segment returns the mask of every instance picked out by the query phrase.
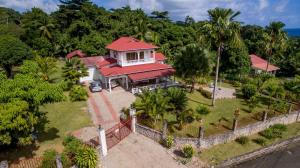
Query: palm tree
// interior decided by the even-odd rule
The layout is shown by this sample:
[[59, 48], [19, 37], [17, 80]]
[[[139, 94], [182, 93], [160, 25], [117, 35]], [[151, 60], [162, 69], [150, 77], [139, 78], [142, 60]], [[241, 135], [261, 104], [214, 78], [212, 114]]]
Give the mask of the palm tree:
[[155, 91], [144, 90], [142, 94], [140, 95], [139, 96], [140, 100], [136, 101], [134, 104], [135, 107], [138, 115], [140, 114], [144, 114], [149, 117], [150, 117], [150, 119], [154, 121], [153, 124], [154, 125], [156, 124], [157, 120], [161, 119], [163, 120], [165, 115], [171, 108], [169, 101], [170, 100], [161, 89], [159, 89]]
[[50, 75], [51, 75], [56, 72], [57, 68], [56, 59], [51, 57], [42, 57], [38, 55], [36, 55], [35, 58], [35, 60], [37, 64], [43, 80], [48, 81], [50, 79]]
[[239, 23], [234, 21], [235, 17], [239, 15], [241, 13], [239, 12], [235, 12], [231, 9], [216, 8], [208, 11], [209, 17], [210, 20], [204, 25], [204, 28], [208, 31], [207, 33], [209, 37], [208, 37], [214, 47], [215, 46], [217, 49], [217, 55], [216, 68], [214, 85], [212, 105], [214, 106], [215, 104], [215, 100], [219, 71], [219, 67], [220, 59], [222, 52], [223, 47], [224, 49], [224, 44], [230, 42], [236, 45], [239, 45], [241, 41], [240, 42], [239, 29], [240, 25]]
[[268, 26], [266, 28], [266, 33], [263, 34], [264, 40], [263, 47], [268, 57], [267, 65], [266, 68], [266, 72], [268, 72], [269, 63], [275, 50], [285, 50], [286, 46], [286, 42], [287, 36], [283, 29], [285, 25], [284, 23], [280, 22], [273, 22]]
[[80, 77], [83, 77], [88, 75], [87, 69], [84, 64], [82, 64], [80, 60], [77, 58], [72, 58], [71, 60], [67, 61], [65, 66], [63, 68], [63, 75], [65, 78], [65, 80], [71, 82], [71, 84], [75, 84], [79, 82]]
[[45, 37], [49, 39], [53, 39], [52, 38], [51, 30], [55, 28], [54, 24], [50, 23], [45, 19], [44, 18], [42, 23], [40, 23], [39, 31], [40, 29], [41, 33], [41, 36]]
[[145, 35], [149, 32], [148, 29], [148, 28], [150, 24], [145, 22], [146, 21], [142, 19], [140, 20], [139, 20], [137, 24], [134, 28], [136, 34], [135, 36], [139, 39], [143, 41], [145, 40]]
[[170, 103], [172, 104], [174, 113], [176, 114], [176, 118], [178, 119], [181, 112], [185, 110], [187, 106], [188, 100], [186, 93], [183, 89], [172, 87], [167, 89], [167, 94], [170, 99]]

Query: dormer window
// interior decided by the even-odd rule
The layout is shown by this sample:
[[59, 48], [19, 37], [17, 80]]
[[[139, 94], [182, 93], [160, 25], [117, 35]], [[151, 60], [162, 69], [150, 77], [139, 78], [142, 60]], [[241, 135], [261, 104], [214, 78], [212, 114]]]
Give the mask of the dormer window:
[[126, 53], [126, 60], [129, 61], [138, 60], [138, 54], [135, 52], [131, 52], [133, 53]]

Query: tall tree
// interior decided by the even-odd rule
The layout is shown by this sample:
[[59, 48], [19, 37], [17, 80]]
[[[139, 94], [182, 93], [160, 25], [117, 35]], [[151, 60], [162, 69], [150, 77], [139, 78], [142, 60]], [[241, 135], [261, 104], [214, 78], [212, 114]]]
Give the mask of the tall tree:
[[211, 69], [210, 67], [210, 63], [207, 52], [202, 48], [198, 46], [195, 44], [190, 44], [183, 48], [181, 53], [177, 56], [176, 56], [174, 64], [176, 71], [176, 73], [182, 77], [187, 82], [191, 82], [192, 86], [190, 91], [192, 92], [194, 88], [196, 81], [197, 77], [204, 76], [208, 75]]
[[285, 25], [284, 23], [280, 22], [271, 22], [269, 26], [266, 27], [266, 32], [263, 37], [264, 37], [264, 49], [268, 57], [267, 59], [268, 59], [266, 68], [266, 72], [267, 72], [269, 65], [271, 59], [274, 54], [279, 54], [275, 52], [279, 52], [282, 51], [286, 49], [287, 36], [283, 29]]
[[208, 10], [209, 17], [209, 21], [204, 25], [204, 27], [207, 31], [210, 40], [212, 44], [216, 49], [217, 47], [217, 55], [216, 66], [215, 77], [213, 93], [212, 105], [214, 106], [216, 97], [217, 86], [219, 71], [220, 58], [225, 44], [230, 42], [236, 45], [241, 43], [240, 42], [239, 29], [240, 25], [239, 23], [234, 21], [234, 19], [241, 13], [239, 12], [235, 12], [231, 9], [216, 8], [214, 9]]
[[0, 66], [5, 70], [8, 77], [12, 77], [12, 67], [17, 65], [21, 64], [24, 59], [27, 59], [32, 57], [31, 49], [24, 43], [20, 40], [12, 36], [0, 36]]

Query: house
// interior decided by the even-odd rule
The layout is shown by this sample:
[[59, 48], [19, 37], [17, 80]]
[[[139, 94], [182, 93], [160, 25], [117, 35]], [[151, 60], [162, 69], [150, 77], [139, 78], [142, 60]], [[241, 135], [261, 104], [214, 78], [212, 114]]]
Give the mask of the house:
[[174, 81], [169, 77], [174, 74], [175, 70], [169, 65], [165, 63], [165, 56], [161, 53], [155, 51], [158, 47], [149, 43], [143, 42], [131, 37], [121, 37], [115, 41], [105, 47], [109, 50], [109, 56], [82, 57], [80, 58], [83, 63], [88, 67], [89, 76], [80, 79], [81, 82], [94, 80], [98, 80], [102, 82], [103, 87], [107, 89], [111, 92], [114, 87], [120, 85], [125, 89], [130, 90], [134, 93], [139, 91], [139, 89], [146, 86], [151, 89], [151, 88], [162, 87], [174, 83]]
[[[260, 57], [254, 54], [251, 54], [250, 57], [251, 63], [251, 67], [256, 75], [257, 74], [258, 74], [262, 72], [266, 72], [266, 71], [271, 74], [275, 74], [277, 70], [281, 69], [270, 63], [269, 64], [270, 65], [267, 65], [268, 63], [268, 61], [263, 59]], [[268, 68], [267, 70], [267, 66], [269, 67]]]

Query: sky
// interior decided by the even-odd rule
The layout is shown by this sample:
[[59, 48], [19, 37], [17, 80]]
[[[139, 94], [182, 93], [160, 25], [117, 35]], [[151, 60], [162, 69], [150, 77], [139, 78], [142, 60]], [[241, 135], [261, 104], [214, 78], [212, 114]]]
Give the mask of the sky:
[[[264, 26], [273, 21], [281, 21], [285, 23], [287, 28], [300, 28], [300, 0], [91, 0], [98, 5], [109, 9], [114, 8], [118, 8], [129, 5], [132, 9], [141, 8], [148, 14], [155, 10], [162, 11], [169, 11], [170, 18], [175, 21], [182, 20], [188, 15], [193, 17], [196, 20], [203, 20], [207, 19], [207, 10], [215, 7], [232, 8], [233, 10], [242, 12], [237, 19], [246, 24], [255, 24]], [[12, 8], [22, 12], [34, 7], [39, 7], [49, 13], [58, 9], [59, 0], [0, 0], [0, 6]]]

